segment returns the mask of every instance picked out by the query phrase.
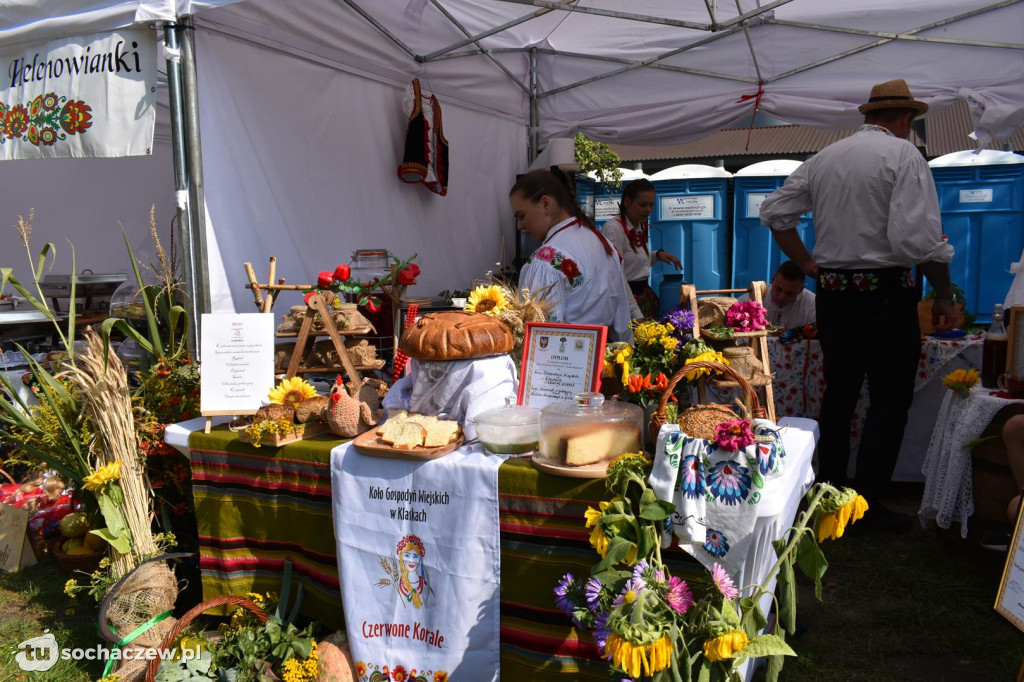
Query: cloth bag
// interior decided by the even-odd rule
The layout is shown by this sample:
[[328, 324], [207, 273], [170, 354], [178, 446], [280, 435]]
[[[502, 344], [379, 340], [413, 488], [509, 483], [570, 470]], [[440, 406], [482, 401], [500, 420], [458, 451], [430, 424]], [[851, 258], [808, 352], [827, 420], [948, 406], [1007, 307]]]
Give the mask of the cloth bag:
[[693, 437], [681, 431], [678, 425], [666, 424], [659, 431], [654, 462], [648, 482], [659, 498], [674, 503], [676, 510], [666, 524], [663, 536], [663, 546], [668, 547], [675, 538], [681, 548], [709, 568], [717, 562], [732, 575], [738, 575], [748, 551], [765, 483], [782, 472], [785, 452], [777, 425], [767, 419], [753, 419], [750, 425], [755, 438], [754, 443], [736, 451], [723, 450], [712, 441]]

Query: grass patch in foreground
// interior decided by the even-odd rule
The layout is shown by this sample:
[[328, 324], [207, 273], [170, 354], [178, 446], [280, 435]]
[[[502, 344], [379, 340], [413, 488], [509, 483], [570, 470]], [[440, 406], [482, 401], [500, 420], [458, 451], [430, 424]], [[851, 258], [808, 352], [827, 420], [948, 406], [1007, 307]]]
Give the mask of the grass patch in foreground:
[[[789, 641], [799, 658], [787, 660], [779, 679], [783, 682], [839, 681], [848, 682], [917, 682], [1013, 680], [1024, 656], [1024, 635], [993, 609], [1005, 555], [984, 550], [959, 540], [957, 527], [947, 532], [921, 528], [916, 521], [910, 531], [902, 534], [848, 532], [841, 540], [821, 543], [830, 566], [824, 578], [823, 601], [815, 601], [812, 583], [799, 573], [799, 621], [807, 630], [799, 637]], [[896, 505], [901, 512], [916, 513], [921, 493], [908, 493]], [[763, 681], [763, 670], [754, 679]]]
[[15, 660], [18, 644], [26, 639], [42, 636], [48, 628], [62, 649], [83, 648], [94, 648], [103, 641], [96, 628], [97, 606], [90, 598], [78, 598], [72, 613], [65, 613], [70, 601], [63, 591], [69, 576], [61, 572], [51, 558], [41, 563], [14, 573], [0, 574], [0, 680], [63, 682], [91, 682], [101, 676], [104, 663], [95, 661], [59, 660], [55, 666], [44, 673], [23, 671]]

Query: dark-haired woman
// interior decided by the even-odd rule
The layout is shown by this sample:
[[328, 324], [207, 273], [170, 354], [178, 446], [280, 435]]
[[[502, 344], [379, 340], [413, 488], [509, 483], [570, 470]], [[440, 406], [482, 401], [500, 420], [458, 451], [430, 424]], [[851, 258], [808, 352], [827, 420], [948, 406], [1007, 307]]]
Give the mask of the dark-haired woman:
[[537, 170], [520, 177], [510, 191], [509, 200], [516, 222], [516, 227], [541, 243], [520, 272], [519, 286], [534, 292], [546, 291], [544, 298], [554, 304], [550, 320], [556, 322], [608, 326], [608, 341], [632, 341], [632, 334], [629, 325], [632, 318], [630, 306], [631, 297], [622, 273], [619, 254], [597, 230], [592, 227], [574, 200], [571, 180], [560, 171]]
[[611, 242], [622, 255], [622, 266], [624, 275], [644, 317], [652, 319], [659, 317], [657, 296], [649, 286], [649, 281], [651, 266], [658, 262], [668, 263], [677, 269], [681, 269], [681, 260], [674, 255], [662, 249], [651, 252], [649, 246], [649, 231], [648, 220], [655, 203], [655, 188], [649, 180], [641, 178], [624, 185], [619, 209], [619, 215], [605, 222], [601, 229], [602, 234]]

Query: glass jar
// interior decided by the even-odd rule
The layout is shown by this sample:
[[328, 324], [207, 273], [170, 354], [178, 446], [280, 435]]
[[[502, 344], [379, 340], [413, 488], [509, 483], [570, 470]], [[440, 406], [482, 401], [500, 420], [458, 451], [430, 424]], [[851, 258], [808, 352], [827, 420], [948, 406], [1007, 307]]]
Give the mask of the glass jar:
[[541, 410], [539, 454], [548, 461], [567, 466], [582, 466], [606, 461], [627, 452], [637, 452], [643, 448], [644, 418], [642, 407], [634, 404], [616, 401], [606, 401], [603, 394], [588, 392], [577, 394], [576, 400], [549, 404]]
[[508, 454], [522, 456], [537, 449], [539, 434], [539, 409], [517, 405], [517, 396], [507, 396], [503, 407], [494, 408], [483, 412], [473, 417], [471, 421], [475, 427], [477, 436], [488, 452], [495, 454]]
[[[362, 337], [377, 348], [379, 357], [390, 359], [394, 349], [394, 325], [392, 300], [380, 290], [367, 292], [367, 296], [374, 296], [379, 302], [379, 309], [373, 312], [366, 306], [359, 306], [359, 310], [373, 325], [376, 332]], [[366, 286], [391, 274], [392, 254], [386, 249], [362, 249], [353, 251], [352, 256], [350, 278]], [[359, 296], [347, 295], [349, 302], [358, 302]]]
[[391, 258], [390, 252], [385, 249], [361, 249], [352, 252], [351, 271], [351, 278], [365, 286], [371, 284], [374, 280], [384, 278], [390, 274]]

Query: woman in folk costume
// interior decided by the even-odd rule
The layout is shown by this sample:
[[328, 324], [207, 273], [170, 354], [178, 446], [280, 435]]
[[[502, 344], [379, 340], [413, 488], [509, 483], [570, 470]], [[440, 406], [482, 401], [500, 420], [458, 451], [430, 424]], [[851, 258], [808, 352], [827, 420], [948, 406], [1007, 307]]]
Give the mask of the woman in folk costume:
[[401, 577], [397, 586], [397, 590], [402, 597], [415, 608], [420, 608], [433, 592], [423, 561], [425, 550], [421, 540], [416, 535], [407, 535], [400, 540], [396, 548], [396, 553], [398, 557]]
[[511, 189], [509, 198], [517, 228], [542, 244], [532, 255], [520, 273], [519, 286], [541, 295], [553, 304], [550, 321], [574, 324], [604, 325], [608, 327], [608, 341], [632, 341], [630, 322], [637, 310], [622, 273], [619, 252], [588, 222], [575, 200], [570, 179], [556, 166], [550, 170], [535, 170], [520, 177]]
[[655, 201], [655, 189], [653, 184], [645, 178], [640, 178], [624, 185], [618, 215], [602, 224], [601, 232], [616, 248], [622, 256], [622, 267], [624, 275], [644, 317], [654, 319], [658, 317], [658, 298], [649, 285], [651, 266], [659, 262], [670, 264], [677, 269], [681, 269], [681, 260], [674, 255], [662, 249], [650, 252], [648, 218], [652, 212]]

